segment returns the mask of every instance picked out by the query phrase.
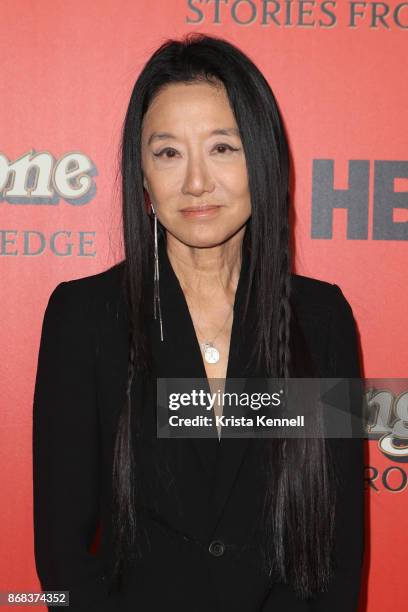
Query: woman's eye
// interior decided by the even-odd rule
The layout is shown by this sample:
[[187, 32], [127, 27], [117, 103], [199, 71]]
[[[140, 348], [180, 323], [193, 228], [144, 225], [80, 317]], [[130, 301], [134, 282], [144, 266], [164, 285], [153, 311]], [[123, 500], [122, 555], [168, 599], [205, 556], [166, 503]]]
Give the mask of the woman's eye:
[[219, 144], [215, 146], [215, 149], [219, 152], [223, 153], [223, 151], [221, 150], [220, 152], [220, 149], [225, 149], [223, 150], [227, 149], [231, 151], [238, 151], [239, 149], [233, 147], [227, 144]]
[[[153, 153], [154, 156], [157, 157], [163, 157], [163, 154], [166, 153], [175, 153], [177, 152], [173, 149], [169, 148], [165, 148], [157, 153]], [[174, 155], [169, 155], [171, 156], [166, 155], [166, 157], [170, 159], [174, 157]]]
[[[167, 147], [157, 153], [153, 153], [154, 156], [158, 158], [163, 157], [170, 159], [174, 158], [177, 153], [177, 151], [171, 148]], [[218, 153], [225, 154], [226, 150], [232, 151], [238, 151], [239, 149], [227, 144], [217, 144], [213, 149]]]

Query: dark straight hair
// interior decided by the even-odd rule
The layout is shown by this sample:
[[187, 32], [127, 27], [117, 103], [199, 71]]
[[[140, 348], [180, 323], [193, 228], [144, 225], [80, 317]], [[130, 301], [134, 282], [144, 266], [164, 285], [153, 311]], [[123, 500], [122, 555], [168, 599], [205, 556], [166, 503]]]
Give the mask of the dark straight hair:
[[[201, 81], [224, 86], [240, 132], [246, 158], [251, 202], [251, 216], [248, 220], [244, 239], [250, 243], [249, 279], [244, 306], [245, 317], [251, 291], [259, 308], [253, 349], [264, 362], [269, 377], [304, 376], [294, 364], [302, 358], [294, 359], [296, 343], [291, 335], [291, 270], [289, 218], [289, 152], [282, 120], [273, 92], [260, 71], [250, 59], [235, 46], [222, 38], [193, 33], [180, 40], [168, 40], [155, 51], [143, 68], [133, 88], [122, 132], [121, 155], [123, 222], [125, 257], [124, 277], [129, 313], [129, 357], [126, 399], [120, 414], [115, 449], [113, 476], [115, 557], [114, 576], [120, 577], [130, 549], [136, 545], [137, 519], [134, 503], [134, 492], [137, 482], [132, 454], [131, 413], [138, 408], [131, 405], [131, 385], [136, 376], [142, 379], [151, 369], [151, 356], [144, 318], [145, 292], [151, 275], [154, 252], [152, 218], [147, 214], [141, 162], [141, 135], [143, 118], [155, 96], [167, 85]], [[264, 527], [264, 559], [268, 560], [266, 570], [274, 571], [280, 581], [290, 582], [301, 599], [326, 589], [330, 581], [335, 502], [329, 457], [323, 438], [269, 440], [268, 464], [269, 472], [262, 523]]]

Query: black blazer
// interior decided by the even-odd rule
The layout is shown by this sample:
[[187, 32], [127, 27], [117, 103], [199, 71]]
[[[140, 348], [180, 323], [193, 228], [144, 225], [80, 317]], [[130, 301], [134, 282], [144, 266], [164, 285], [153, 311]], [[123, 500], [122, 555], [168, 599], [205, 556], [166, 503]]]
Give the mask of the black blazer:
[[[112, 458], [120, 408], [125, 398], [128, 352], [128, 318], [121, 288], [123, 261], [102, 273], [58, 284], [51, 296], [44, 315], [34, 395], [33, 430], [34, 523], [36, 568], [43, 590], [69, 590], [72, 612], [154, 611], [223, 612], [351, 612], [357, 610], [364, 542], [363, 511], [363, 443], [361, 439], [330, 439], [339, 475], [335, 554], [337, 569], [329, 591], [307, 602], [298, 600], [289, 586], [278, 583], [261, 571], [261, 559], [254, 535], [262, 488], [256, 439], [157, 439], [155, 386], [136, 379], [131, 391], [135, 462], [142, 493], [138, 505], [140, 521], [146, 535], [142, 558], [133, 558], [121, 596], [108, 595], [109, 569], [112, 558], [111, 505]], [[291, 303], [319, 377], [361, 377], [355, 326], [351, 308], [337, 285], [293, 274]], [[163, 245], [160, 240], [160, 291], [164, 337], [161, 343], [158, 321], [153, 318], [151, 302], [146, 307], [146, 322], [151, 334], [155, 377], [206, 378], [205, 369], [186, 300]], [[242, 324], [241, 315], [244, 281], [249, 267], [244, 257], [236, 293], [227, 378], [258, 375], [255, 370], [247, 367], [246, 356], [251, 346], [251, 326], [257, 317], [257, 305], [251, 301], [249, 323]], [[101, 528], [101, 543], [97, 556], [89, 550], [99, 523]], [[136, 438], [136, 422], [141, 426], [142, 435]]]

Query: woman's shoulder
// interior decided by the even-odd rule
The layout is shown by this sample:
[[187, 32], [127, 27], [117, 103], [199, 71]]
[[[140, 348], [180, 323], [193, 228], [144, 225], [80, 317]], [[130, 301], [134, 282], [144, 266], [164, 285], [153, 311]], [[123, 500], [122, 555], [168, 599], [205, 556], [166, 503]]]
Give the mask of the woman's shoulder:
[[318, 329], [320, 334], [326, 329], [327, 333], [331, 330], [337, 330], [336, 334], [354, 334], [356, 323], [352, 307], [339, 285], [315, 278], [296, 274], [292, 274], [291, 304], [297, 316], [298, 321], [311, 328]]
[[328, 281], [319, 279], [312, 277], [293, 273], [291, 274], [292, 292], [295, 298], [302, 299], [319, 300], [330, 296], [333, 290], [334, 284]]
[[120, 303], [122, 281], [124, 268], [124, 260], [98, 273], [82, 277], [66, 280], [59, 283], [54, 289], [50, 295], [46, 309], [48, 313], [54, 314], [59, 317], [64, 316], [80, 318], [84, 320], [96, 315], [96, 311], [102, 306], [109, 311], [111, 305], [116, 306]]
[[293, 304], [300, 312], [321, 314], [323, 312], [327, 313], [337, 306], [345, 305], [349, 304], [340, 287], [336, 284], [323, 280], [312, 277], [292, 273], [291, 276], [291, 299]]
[[61, 282], [55, 287], [54, 292], [63, 293], [67, 295], [100, 295], [105, 297], [116, 291], [122, 282], [125, 260], [123, 260], [106, 269], [98, 273], [73, 279], [66, 280]]
[[[116, 307], [123, 301], [123, 279], [125, 267], [125, 260], [123, 260], [98, 273], [60, 282], [51, 293], [48, 306], [58, 304], [60, 308], [72, 311], [79, 308], [88, 310], [89, 305], [93, 304], [92, 311], [102, 306], [104, 310], [111, 310], [112, 306]], [[323, 280], [308, 276], [291, 273], [291, 303], [300, 318], [319, 318], [326, 317], [335, 310], [351, 310], [350, 305], [339, 286], [328, 281]]]
[[320, 370], [326, 376], [358, 378], [361, 374], [356, 323], [351, 305], [346, 298], [341, 288], [336, 284], [310, 277], [292, 274], [292, 293], [291, 301], [298, 321], [308, 344], [318, 356]]
[[121, 281], [123, 276], [125, 260], [123, 260], [102, 271], [94, 274], [64, 281], [59, 284], [65, 286], [65, 291], [74, 292], [90, 291], [105, 292], [109, 292], [110, 289], [116, 289], [118, 285]]

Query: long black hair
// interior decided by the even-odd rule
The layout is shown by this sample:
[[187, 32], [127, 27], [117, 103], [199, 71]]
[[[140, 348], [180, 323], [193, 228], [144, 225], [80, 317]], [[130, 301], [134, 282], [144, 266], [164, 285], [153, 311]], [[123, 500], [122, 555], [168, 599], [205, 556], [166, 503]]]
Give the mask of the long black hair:
[[[152, 218], [147, 214], [141, 162], [141, 142], [142, 120], [153, 99], [164, 86], [173, 83], [186, 83], [203, 80], [211, 84], [223, 84], [239, 129], [246, 159], [251, 201], [251, 216], [247, 223], [245, 237], [250, 243], [249, 281], [244, 306], [245, 317], [251, 290], [259, 307], [254, 345], [258, 358], [263, 359], [269, 377], [303, 376], [294, 367], [291, 333], [291, 256], [289, 217], [289, 152], [282, 119], [273, 92], [260, 71], [242, 51], [222, 38], [193, 33], [180, 40], [168, 40], [155, 51], [143, 68], [133, 88], [122, 131], [121, 156], [123, 218], [125, 265], [124, 275], [129, 312], [129, 358], [126, 400], [120, 414], [115, 450], [113, 477], [114, 507], [114, 533], [116, 548], [115, 573], [119, 575], [129, 549], [135, 543], [137, 522], [134, 504], [134, 489], [137, 485], [132, 456], [131, 411], [138, 408], [130, 405], [132, 381], [149, 373], [151, 357], [143, 316], [146, 284], [150, 276], [154, 250]], [[330, 578], [335, 499], [331, 485], [330, 464], [323, 439], [269, 439], [269, 479], [265, 494], [264, 541], [270, 566], [283, 582], [290, 582], [301, 598], [327, 588]]]

